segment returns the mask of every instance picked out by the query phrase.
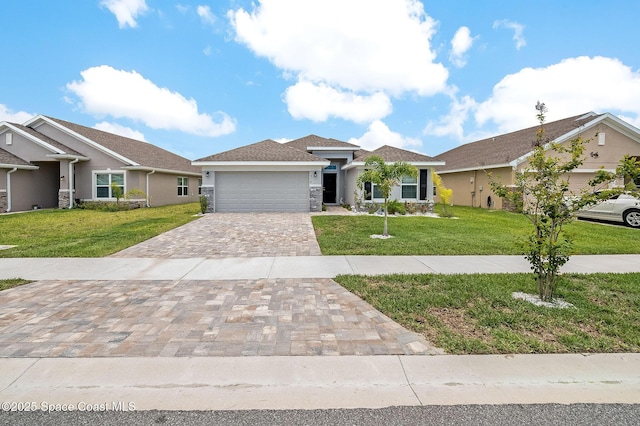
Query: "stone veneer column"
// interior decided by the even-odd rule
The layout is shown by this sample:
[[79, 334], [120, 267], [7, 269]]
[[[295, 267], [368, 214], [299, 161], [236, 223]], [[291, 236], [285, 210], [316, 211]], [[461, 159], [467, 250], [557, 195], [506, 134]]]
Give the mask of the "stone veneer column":
[[66, 190], [60, 189], [58, 193], [58, 208], [62, 209], [69, 208], [70, 195], [68, 190]]
[[213, 213], [214, 211], [214, 203], [215, 197], [214, 199], [215, 188], [210, 186], [205, 186], [201, 187], [201, 195], [206, 197], [207, 199], [207, 206], [206, 213]]
[[310, 189], [310, 212], [317, 212], [322, 211], [322, 198], [323, 192], [321, 186], [311, 186]]
[[7, 197], [6, 192], [2, 191], [4, 192], [0, 192], [0, 213], [5, 213], [7, 208]]

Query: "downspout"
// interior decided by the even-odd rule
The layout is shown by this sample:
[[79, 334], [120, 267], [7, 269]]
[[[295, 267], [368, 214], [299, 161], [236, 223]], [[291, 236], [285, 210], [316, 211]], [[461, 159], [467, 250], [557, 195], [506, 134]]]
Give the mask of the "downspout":
[[155, 173], [155, 170], [152, 170], [152, 171], [146, 174], [146, 186], [145, 190], [146, 198], [146, 207], [150, 207], [150, 203], [149, 201], [150, 197], [149, 192], [149, 176]]
[[74, 171], [73, 164], [77, 163], [79, 160], [79, 158], [77, 158], [69, 162], [68, 168], [68, 172], [69, 180], [68, 178], [69, 186], [69, 209], [73, 208], [74, 199], [73, 195], [74, 181]]
[[7, 207], [6, 212], [10, 212], [12, 207], [11, 194], [11, 180], [10, 175], [16, 171], [17, 171], [17, 167], [7, 171], [6, 185], [7, 183]]

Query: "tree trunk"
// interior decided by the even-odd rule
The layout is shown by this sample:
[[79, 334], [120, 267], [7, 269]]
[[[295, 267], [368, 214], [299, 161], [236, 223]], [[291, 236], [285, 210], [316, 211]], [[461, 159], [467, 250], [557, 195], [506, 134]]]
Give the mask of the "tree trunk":
[[388, 232], [387, 215], [387, 199], [385, 199], [384, 206], [384, 221], [383, 236], [388, 236]]

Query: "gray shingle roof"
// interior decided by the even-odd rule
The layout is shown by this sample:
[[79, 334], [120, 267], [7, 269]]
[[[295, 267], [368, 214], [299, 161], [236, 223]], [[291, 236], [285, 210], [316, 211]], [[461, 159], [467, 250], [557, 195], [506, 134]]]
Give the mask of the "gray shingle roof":
[[216, 154], [196, 160], [197, 162], [216, 161], [248, 161], [271, 162], [280, 162], [284, 161], [291, 162], [305, 162], [316, 161], [321, 162], [327, 160], [308, 153], [304, 150], [297, 149], [284, 144], [279, 143], [269, 139], [259, 142]]
[[354, 161], [365, 161], [367, 157], [375, 155], [381, 157], [386, 162], [396, 162], [400, 161], [407, 162], [433, 162], [438, 160], [428, 156], [388, 145], [385, 145], [375, 150], [370, 152], [364, 150], [358, 151], [357, 155]]
[[[442, 171], [479, 168], [506, 164], [523, 156], [533, 150], [539, 125], [529, 128], [489, 138], [465, 144], [436, 156], [436, 159], [445, 161], [446, 165], [438, 168]], [[545, 134], [545, 140], [552, 141], [596, 118], [599, 115], [581, 114], [575, 116], [544, 124]]]
[[359, 149], [359, 146], [353, 144], [330, 138], [325, 138], [313, 134], [285, 143], [284, 145], [301, 150], [307, 151], [308, 147], [328, 147], [351, 148], [355, 150]]
[[51, 120], [85, 137], [98, 144], [127, 158], [144, 167], [156, 168], [160, 169], [195, 173], [200, 173], [200, 168], [191, 165], [191, 161], [183, 157], [149, 143], [113, 134], [51, 117], [46, 117]]
[[0, 164], [4, 164], [18, 166], [29, 166], [33, 164], [18, 157], [13, 154], [8, 152], [1, 148], [0, 149]]

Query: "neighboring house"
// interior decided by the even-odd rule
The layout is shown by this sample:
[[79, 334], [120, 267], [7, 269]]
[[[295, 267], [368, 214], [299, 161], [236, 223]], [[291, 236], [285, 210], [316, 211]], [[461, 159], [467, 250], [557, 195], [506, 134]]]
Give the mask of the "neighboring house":
[[[194, 161], [193, 165], [201, 167], [203, 176], [202, 193], [208, 197], [210, 212], [258, 212], [281, 211], [299, 212], [320, 211], [323, 203], [329, 205], [347, 204], [354, 205], [357, 176], [363, 171], [366, 157], [377, 154], [388, 162], [405, 161], [415, 165], [421, 170], [418, 179], [406, 178], [394, 191], [392, 197], [402, 201], [427, 202], [433, 199], [431, 173], [433, 166], [445, 164], [427, 156], [396, 148], [385, 146], [371, 152], [362, 150], [359, 146], [334, 139], [323, 138], [315, 135], [305, 137], [282, 144], [271, 140], [267, 140], [210, 156]], [[382, 201], [376, 190], [369, 185], [372, 201]]]
[[75, 201], [99, 200], [115, 201], [110, 184], [119, 185], [124, 193], [136, 189], [147, 195], [136, 195], [139, 204], [155, 206], [197, 201], [200, 170], [192, 165], [189, 160], [148, 143], [120, 136], [46, 116], [38, 115], [22, 125], [5, 122], [0, 123], [0, 212], [26, 211], [36, 208], [72, 208]]
[[[438, 160], [444, 161], [447, 165], [439, 167], [437, 171], [446, 187], [453, 190], [453, 204], [458, 205], [501, 209], [510, 207], [490, 190], [488, 172], [495, 179], [507, 185], [513, 185], [515, 181], [515, 172], [525, 169], [528, 165], [528, 158], [533, 150], [539, 125], [530, 128], [465, 144], [437, 156]], [[591, 112], [544, 124], [544, 137], [547, 142], [568, 143], [577, 136], [587, 140], [584, 163], [569, 176], [570, 189], [576, 191], [587, 186], [587, 182], [594, 177], [598, 169], [603, 168], [609, 171], [614, 171], [624, 155], [640, 156], [640, 130], [609, 113], [601, 114]]]

